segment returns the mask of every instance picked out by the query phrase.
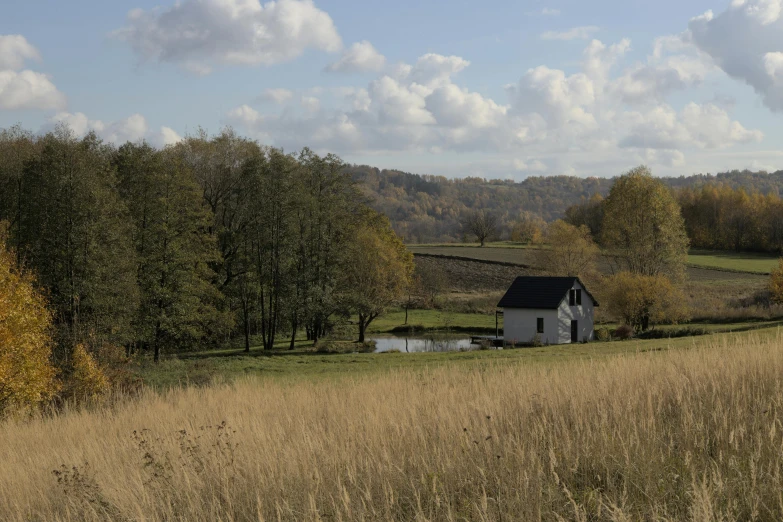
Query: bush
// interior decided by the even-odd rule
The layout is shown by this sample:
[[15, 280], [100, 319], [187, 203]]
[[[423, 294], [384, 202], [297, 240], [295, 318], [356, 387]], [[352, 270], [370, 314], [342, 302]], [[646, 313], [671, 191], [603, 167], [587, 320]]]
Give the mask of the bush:
[[626, 340], [632, 338], [634, 334], [634, 328], [629, 325], [623, 325], [614, 330], [612, 337], [623, 340]]
[[37, 290], [32, 277], [17, 266], [13, 254], [5, 249], [4, 233], [0, 228], [0, 416], [15, 412], [33, 409], [53, 397], [58, 389], [55, 369], [50, 362], [53, 344], [50, 336], [51, 316], [44, 298]]
[[611, 334], [608, 328], [604, 327], [601, 327], [595, 330], [595, 339], [602, 342], [611, 341]]
[[709, 331], [703, 328], [684, 327], [686, 328], [669, 329], [665, 330], [657, 329], [644, 332], [638, 335], [638, 338], [643, 339], [653, 339], [672, 338], [704, 335], [709, 334]]
[[73, 348], [70, 366], [63, 390], [63, 398], [80, 402], [94, 400], [106, 394], [110, 388], [109, 380], [94, 358], [87, 350], [83, 344], [78, 344]]

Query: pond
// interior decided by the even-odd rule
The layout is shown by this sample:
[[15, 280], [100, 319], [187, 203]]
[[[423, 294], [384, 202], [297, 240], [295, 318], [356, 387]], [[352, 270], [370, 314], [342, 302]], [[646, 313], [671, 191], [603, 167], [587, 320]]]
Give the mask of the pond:
[[394, 336], [375, 336], [368, 338], [376, 343], [376, 353], [392, 351], [398, 351], [402, 353], [429, 352], [465, 351], [479, 349], [478, 345], [472, 344], [469, 336], [462, 335], [458, 336], [440, 335], [427, 335], [414, 337]]

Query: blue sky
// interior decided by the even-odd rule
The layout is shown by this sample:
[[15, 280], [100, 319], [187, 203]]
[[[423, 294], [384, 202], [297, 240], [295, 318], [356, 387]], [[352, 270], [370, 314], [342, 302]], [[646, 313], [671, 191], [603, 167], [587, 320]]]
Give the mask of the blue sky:
[[202, 127], [213, 133], [230, 124], [241, 134], [290, 151], [306, 146], [340, 154], [346, 161], [431, 174], [521, 179], [530, 175], [612, 176], [643, 162], [663, 176], [741, 168], [775, 170], [783, 167], [783, 0], [609, 1], [474, 2], [408, 1], [386, 2], [211, 0], [104, 2], [82, 0], [69, 2], [5, 0], [0, 8], [0, 128], [17, 123], [41, 133], [64, 121], [78, 133], [94, 130], [107, 141], [145, 140], [164, 146]]

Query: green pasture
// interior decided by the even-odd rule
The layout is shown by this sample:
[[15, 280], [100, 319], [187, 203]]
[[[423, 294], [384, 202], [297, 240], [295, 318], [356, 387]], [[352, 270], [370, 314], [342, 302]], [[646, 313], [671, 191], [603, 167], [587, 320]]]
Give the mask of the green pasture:
[[696, 267], [759, 274], [769, 274], [773, 269], [777, 267], [779, 258], [770, 254], [743, 253], [719, 251], [711, 251], [693, 250], [689, 253], [688, 260], [688, 265]]
[[759, 338], [780, 338], [781, 332], [779, 325], [746, 331], [667, 339], [631, 340], [529, 348], [492, 349], [463, 352], [425, 353], [319, 353], [303, 342], [292, 352], [281, 350], [266, 351], [255, 348], [248, 354], [241, 351], [207, 352], [166, 359], [157, 365], [146, 359], [137, 363], [133, 370], [149, 386], [159, 389], [184, 385], [205, 385], [231, 381], [246, 376], [294, 379], [333, 378], [337, 377], [346, 378], [373, 373], [410, 369], [423, 371], [448, 365], [467, 366], [475, 368], [514, 364], [549, 364], [569, 360], [583, 360], [631, 354], [664, 352], [670, 350], [708, 346], [712, 343], [732, 343], [751, 336]]

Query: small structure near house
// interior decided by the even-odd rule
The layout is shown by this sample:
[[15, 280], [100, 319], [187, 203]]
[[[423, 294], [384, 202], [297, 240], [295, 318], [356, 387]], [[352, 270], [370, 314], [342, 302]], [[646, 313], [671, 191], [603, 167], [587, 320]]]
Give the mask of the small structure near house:
[[537, 341], [547, 344], [564, 344], [592, 340], [594, 335], [594, 307], [599, 305], [578, 277], [552, 277], [522, 276], [516, 278], [497, 306], [503, 309], [503, 336], [505, 344], [523, 344]]

